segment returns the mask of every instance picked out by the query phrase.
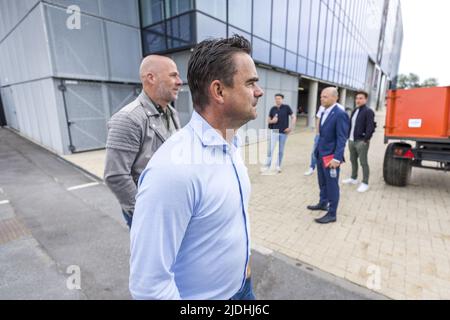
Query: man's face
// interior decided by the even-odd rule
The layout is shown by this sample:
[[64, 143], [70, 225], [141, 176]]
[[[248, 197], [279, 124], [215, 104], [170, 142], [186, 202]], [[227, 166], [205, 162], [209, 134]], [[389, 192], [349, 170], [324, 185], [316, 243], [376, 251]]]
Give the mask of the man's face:
[[275, 98], [275, 102], [277, 106], [281, 106], [283, 102], [283, 98], [280, 96], [276, 96]]
[[233, 88], [227, 87], [224, 93], [225, 110], [230, 117], [242, 126], [244, 124], [251, 120], [257, 119], [257, 107], [258, 99], [263, 96], [264, 93], [257, 83], [259, 79], [254, 62], [248, 54], [240, 53], [234, 55], [234, 61], [237, 72], [234, 76], [234, 84]]
[[362, 94], [358, 94], [356, 97], [355, 102], [357, 107], [360, 107], [367, 104], [367, 98]]
[[160, 99], [169, 103], [175, 101], [178, 97], [178, 93], [182, 84], [176, 64], [171, 60], [168, 59], [161, 62], [161, 65], [159, 70], [155, 77], [156, 81], [157, 94]]
[[321, 101], [321, 105], [327, 108], [332, 106], [335, 104], [336, 104], [338, 97], [333, 95], [329, 90], [324, 89], [321, 94], [320, 101]]

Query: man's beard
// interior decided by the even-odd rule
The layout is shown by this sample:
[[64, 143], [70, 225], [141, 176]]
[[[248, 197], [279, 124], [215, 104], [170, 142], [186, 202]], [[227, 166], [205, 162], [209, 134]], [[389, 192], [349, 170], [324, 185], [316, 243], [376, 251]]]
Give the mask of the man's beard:
[[166, 88], [165, 88], [163, 84], [160, 84], [157, 90], [157, 94], [160, 98], [165, 100], [166, 101], [172, 102], [177, 99], [178, 95], [177, 93], [175, 96], [175, 98], [172, 94], [171, 91]]

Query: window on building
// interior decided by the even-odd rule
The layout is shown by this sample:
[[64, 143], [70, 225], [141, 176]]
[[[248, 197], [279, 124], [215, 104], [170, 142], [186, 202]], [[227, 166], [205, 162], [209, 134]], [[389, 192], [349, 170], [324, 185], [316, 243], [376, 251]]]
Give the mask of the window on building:
[[229, 24], [246, 31], [251, 32], [252, 0], [228, 0], [228, 9], [229, 15], [228, 13]]
[[169, 18], [183, 13], [194, 9], [194, 0], [166, 0], [166, 18]]
[[287, 39], [286, 48], [293, 52], [297, 52], [298, 48], [298, 37], [299, 25], [300, 1], [289, 1], [288, 16]]
[[230, 26], [228, 28], [228, 36], [230, 37], [235, 34], [245, 37], [248, 41], [251, 41], [251, 37], [250, 33], [245, 32], [241, 30], [234, 28]]
[[284, 49], [274, 45], [272, 45], [271, 48], [271, 64], [279, 67], [284, 68], [285, 49], [284, 51]]
[[197, 13], [197, 41], [200, 42], [208, 38], [218, 38], [222, 37], [222, 38], [226, 37], [226, 24], [220, 21], [207, 16], [201, 13]]
[[[312, 61], [316, 61], [317, 47], [318, 43], [317, 38], [318, 40], [319, 25], [318, 21], [320, 21], [319, 13], [320, 11], [320, 5], [321, 1], [315, 1], [313, 0], [311, 3], [311, 20], [312, 22], [310, 26], [309, 38], [309, 42], [308, 59]], [[308, 73], [310, 74], [314, 74], [314, 70], [310, 70], [308, 66]]]
[[291, 71], [297, 72], [297, 56], [296, 54], [289, 51], [286, 52], [286, 57], [285, 68]]
[[273, 2], [272, 17], [272, 43], [285, 48], [286, 43], [286, 39], [287, 7], [287, 0], [278, 0]]
[[191, 12], [168, 20], [167, 23], [167, 32], [168, 48], [170, 49], [183, 47], [194, 44], [195, 40], [194, 33], [195, 35], [194, 22], [194, 13]]
[[201, 11], [212, 16], [225, 22], [226, 20], [226, 0], [196, 0], [196, 9]]
[[310, 17], [311, 1], [312, 0], [303, 0], [301, 3], [300, 29], [298, 52], [300, 56], [306, 57], [308, 56], [309, 40]]
[[142, 31], [144, 54], [149, 54], [162, 51], [167, 50], [166, 37], [165, 23], [161, 23], [147, 28]]
[[272, 1], [270, 0], [258, 0], [256, 5], [254, 6], [253, 17], [253, 34], [265, 40], [270, 40], [271, 26], [271, 17], [270, 13], [272, 10], [272, 5], [271, 7]]
[[252, 50], [253, 58], [256, 60], [260, 62], [269, 64], [270, 62], [270, 46], [269, 42], [260, 39], [255, 37], [254, 36], [252, 40], [253, 46]]
[[144, 27], [160, 22], [164, 19], [164, 0], [140, 0], [141, 12], [141, 18], [143, 26]]

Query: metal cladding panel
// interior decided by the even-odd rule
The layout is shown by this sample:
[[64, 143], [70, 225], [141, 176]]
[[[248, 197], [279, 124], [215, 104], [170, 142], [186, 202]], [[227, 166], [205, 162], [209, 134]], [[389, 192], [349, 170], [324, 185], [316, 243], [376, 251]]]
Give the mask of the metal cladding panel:
[[55, 75], [61, 77], [98, 80], [108, 80], [108, 68], [107, 63], [103, 23], [101, 19], [95, 18], [82, 14], [80, 18], [80, 29], [70, 29], [66, 27], [67, 13], [62, 9], [45, 5], [46, 18], [49, 35], [49, 43], [55, 70]]
[[281, 73], [273, 71], [269, 70], [271, 71], [268, 71], [267, 84], [267, 88], [273, 89], [277, 89], [281, 87]]
[[10, 32], [31, 9], [39, 0], [21, 0], [17, 1], [5, 0], [0, 0], [0, 41]]
[[72, 5], [79, 6], [80, 12], [104, 18], [139, 28], [140, 25], [139, 20], [139, 15], [138, 0], [45, 0], [45, 2], [57, 5], [62, 7], [65, 9]]
[[190, 120], [192, 115], [193, 109], [192, 98], [190, 92], [190, 91], [187, 85], [184, 85], [181, 89], [178, 95], [178, 98], [175, 103], [175, 107], [178, 112], [180, 120], [181, 126], [185, 126]]
[[187, 83], [187, 78], [188, 62], [190, 58], [191, 54], [189, 51], [183, 51], [181, 52], [174, 53], [169, 56], [176, 64], [180, 75], [180, 76], [184, 83]]
[[[18, 127], [23, 134], [49, 148], [58, 152], [62, 152], [61, 130], [59, 125], [58, 116], [58, 111], [56, 103], [53, 83], [53, 79], [45, 79], [16, 85], [6, 88], [11, 90], [11, 94], [8, 104], [11, 104], [16, 111]], [[10, 106], [7, 108], [11, 110]]]
[[139, 82], [139, 68], [142, 57], [140, 30], [130, 27], [112, 22], [105, 21], [107, 38], [109, 60], [110, 80], [114, 81], [135, 82]]
[[97, 0], [45, 0], [45, 2], [46, 2], [58, 5], [63, 7], [66, 8], [70, 6], [74, 5], [79, 7], [81, 12], [92, 14], [98, 16], [100, 12], [99, 8], [99, 4]]
[[1, 70], [1, 86], [47, 77], [51, 75], [51, 67], [49, 59], [48, 50], [45, 33], [43, 19], [42, 19], [40, 7], [38, 5], [0, 45], [2, 55]]
[[106, 103], [109, 107], [107, 118], [108, 119], [115, 113], [132, 101], [138, 96], [141, 90], [141, 86], [139, 85], [112, 84], [107, 84], [107, 88], [109, 99], [109, 103]]
[[99, 0], [100, 12], [101, 16], [117, 22], [119, 22], [133, 26], [137, 28], [141, 27], [140, 26], [139, 17], [139, 11], [138, 4], [137, 0]]

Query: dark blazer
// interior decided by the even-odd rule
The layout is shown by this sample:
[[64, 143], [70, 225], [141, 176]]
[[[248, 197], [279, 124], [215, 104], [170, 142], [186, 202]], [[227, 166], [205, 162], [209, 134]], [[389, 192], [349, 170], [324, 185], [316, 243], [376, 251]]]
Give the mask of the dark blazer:
[[318, 159], [322, 160], [322, 157], [334, 154], [334, 159], [343, 162], [344, 160], [344, 153], [349, 131], [349, 118], [346, 112], [335, 106], [331, 113], [330, 113], [322, 126], [322, 118], [320, 121], [320, 137], [315, 152]]
[[[354, 140], [360, 140], [369, 141], [372, 137], [375, 130], [374, 113], [371, 109], [364, 105], [359, 108], [359, 112], [357, 116], [355, 125], [354, 134]], [[348, 137], [350, 138], [352, 120], [350, 121], [350, 127], [348, 133]], [[351, 115], [351, 119], [353, 119], [355, 113], [357, 109], [354, 109]]]

